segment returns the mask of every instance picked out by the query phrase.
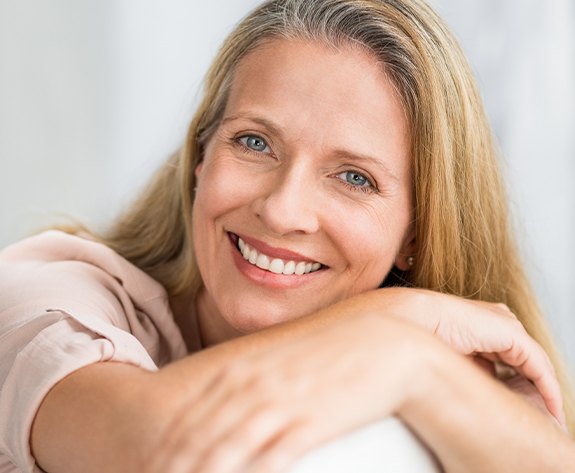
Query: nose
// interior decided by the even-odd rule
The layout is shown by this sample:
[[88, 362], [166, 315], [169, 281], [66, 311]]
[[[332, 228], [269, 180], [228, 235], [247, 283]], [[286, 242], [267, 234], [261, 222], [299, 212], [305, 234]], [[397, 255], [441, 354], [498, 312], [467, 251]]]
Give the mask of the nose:
[[277, 176], [269, 181], [269, 185], [264, 189], [260, 197], [254, 203], [253, 210], [271, 232], [281, 236], [293, 233], [311, 234], [317, 232], [319, 228], [319, 211], [317, 189], [317, 184], [313, 177], [313, 173], [303, 167], [294, 167], [278, 172]]

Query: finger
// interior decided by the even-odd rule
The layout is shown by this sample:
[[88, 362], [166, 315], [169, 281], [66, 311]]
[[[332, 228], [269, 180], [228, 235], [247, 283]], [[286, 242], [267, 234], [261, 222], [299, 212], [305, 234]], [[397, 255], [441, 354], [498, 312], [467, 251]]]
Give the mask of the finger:
[[[487, 332], [478, 339], [478, 346], [475, 351], [480, 353], [482, 357], [495, 361], [499, 360], [517, 370], [516, 371], [534, 383], [541, 394], [549, 411], [560, 421], [564, 418], [562, 397], [559, 383], [556, 377], [554, 368], [543, 348], [527, 333], [523, 326], [514, 316], [503, 318], [495, 315], [490, 318], [491, 322], [484, 324]], [[506, 335], [502, 337], [493, 336], [494, 333]]]
[[[147, 472], [152, 473], [189, 473], [194, 464], [197, 461], [188, 445], [194, 445], [194, 433], [189, 430], [188, 426], [193, 424], [193, 410], [178, 417], [177, 422], [173, 422], [169, 431], [163, 437], [161, 441], [161, 448], [156, 449], [149, 458]], [[186, 435], [187, 431], [191, 434]]]
[[485, 372], [491, 376], [495, 376], [496, 372], [494, 363], [492, 361], [488, 360], [487, 359], [480, 356], [474, 355], [470, 356], [470, 357], [473, 362]]
[[[254, 459], [247, 470], [250, 473], [280, 473], [288, 470], [291, 465], [318, 444], [318, 436], [311, 433], [314, 429], [309, 425], [305, 423], [295, 423], [273, 442], [267, 445], [265, 449], [259, 452], [258, 456]], [[328, 439], [324, 437], [324, 441]]]
[[[479, 314], [468, 313], [464, 318], [467, 322], [462, 325], [458, 320], [448, 325], [446, 331], [437, 334], [457, 351], [463, 354], [475, 353], [492, 361], [501, 361], [513, 367], [521, 374], [533, 382], [541, 394], [549, 411], [560, 421], [564, 418], [561, 390], [552, 365], [544, 350], [531, 338], [515, 315], [505, 304], [480, 301], [467, 301], [477, 309], [481, 309]], [[453, 333], [452, 326], [459, 327], [463, 326], [465, 330]]]
[[494, 306], [499, 309], [500, 313], [514, 319], [517, 319], [516, 315], [515, 315], [507, 305], [503, 303], [495, 303]]
[[564, 422], [563, 404], [561, 391], [559, 383], [556, 377], [554, 368], [544, 350], [526, 333], [524, 338], [518, 342], [512, 342], [510, 348], [499, 353], [501, 360], [514, 368], [522, 375], [534, 383], [541, 395], [550, 413], [561, 422]]
[[506, 317], [511, 319], [518, 320], [517, 316], [516, 316], [506, 304], [502, 303], [498, 303], [488, 302], [477, 300], [470, 300], [469, 302], [477, 306], [490, 311]]
[[293, 420], [279, 409], [264, 408], [254, 413], [233, 428], [224, 436], [218, 439], [204, 455], [200, 467], [201, 473], [214, 473], [240, 471], [244, 471], [248, 463], [262, 450], [282, 434]]
[[[225, 400], [234, 398], [237, 391], [244, 381], [239, 374], [240, 369], [235, 366], [221, 372], [207, 385], [200, 395], [196, 397], [180, 409], [180, 415], [176, 416], [163, 437], [160, 451], [150, 460], [150, 471], [156, 473], [177, 472], [181, 471], [187, 473], [194, 470], [201, 460], [201, 454], [219, 434], [222, 427], [212, 421], [212, 417], [225, 420], [227, 415], [230, 421], [235, 421], [237, 416], [246, 414], [244, 409], [231, 409], [229, 413], [218, 416], [214, 414], [223, 406], [227, 406]], [[249, 410], [249, 402], [243, 405]], [[246, 374], [242, 378], [249, 378]]]
[[251, 452], [262, 438], [276, 426], [281, 423], [279, 416], [260, 414], [267, 402], [266, 389], [257, 389], [262, 383], [246, 374], [244, 383], [236, 381], [234, 372], [227, 377], [222, 378], [222, 384], [231, 384], [231, 389], [216, 389], [214, 393], [209, 393], [211, 401], [197, 411], [192, 422], [187, 426], [187, 430], [191, 433], [180, 448], [184, 448], [193, 458], [190, 462], [190, 471], [232, 471], [245, 460], [247, 453]]
[[[234, 468], [242, 462], [250, 452], [260, 447], [263, 442], [269, 441], [269, 436], [274, 435], [276, 430], [287, 423], [287, 412], [291, 412], [283, 394], [285, 390], [285, 374], [280, 376], [278, 369], [270, 370], [258, 362], [256, 370], [253, 359], [251, 363], [236, 363], [221, 376], [216, 387], [203, 396], [211, 399], [196, 410], [193, 421], [186, 425], [187, 435], [181, 439], [178, 450], [187, 452], [192, 458], [189, 462], [191, 471], [227, 471]], [[275, 406], [284, 406], [280, 411]]]

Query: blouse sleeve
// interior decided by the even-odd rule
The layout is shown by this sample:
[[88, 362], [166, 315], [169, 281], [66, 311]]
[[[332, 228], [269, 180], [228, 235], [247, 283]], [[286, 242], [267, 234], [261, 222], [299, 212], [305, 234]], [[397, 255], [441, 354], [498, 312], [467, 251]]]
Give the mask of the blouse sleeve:
[[[6, 471], [33, 472], [39, 471], [31, 454], [29, 442], [32, 423], [43, 398], [54, 385], [72, 372], [90, 364], [107, 361], [128, 363], [150, 370], [155, 370], [163, 363], [161, 346], [163, 340], [162, 317], [173, 320], [169, 311], [149, 316], [130, 295], [118, 277], [91, 263], [79, 260], [20, 260], [0, 257], [0, 467], [8, 460], [18, 469]], [[171, 352], [182, 352], [181, 346]]]

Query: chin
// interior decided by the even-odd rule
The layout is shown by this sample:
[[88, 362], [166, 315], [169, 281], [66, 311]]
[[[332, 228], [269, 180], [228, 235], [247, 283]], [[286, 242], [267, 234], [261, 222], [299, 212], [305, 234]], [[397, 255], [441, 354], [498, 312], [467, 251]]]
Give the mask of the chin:
[[267, 313], [265, 317], [255, 314], [251, 314], [249, 315], [237, 315], [230, 317], [226, 317], [227, 322], [236, 330], [242, 334], [245, 335], [259, 331], [292, 319], [290, 318], [277, 318], [271, 317]]
[[236, 330], [244, 335], [256, 332], [303, 316], [305, 314], [294, 313], [293, 309], [289, 308], [277, 308], [267, 307], [256, 310], [244, 308], [224, 312], [224, 317], [227, 323]]

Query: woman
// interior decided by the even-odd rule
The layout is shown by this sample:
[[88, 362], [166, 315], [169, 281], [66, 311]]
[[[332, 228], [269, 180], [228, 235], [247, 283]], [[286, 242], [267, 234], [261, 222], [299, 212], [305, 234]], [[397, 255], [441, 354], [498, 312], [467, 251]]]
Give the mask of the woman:
[[[282, 471], [306, 451], [344, 433], [390, 415], [397, 415], [430, 447], [445, 471], [563, 471], [575, 458], [572, 440], [556, 425], [564, 423], [562, 399], [552, 366], [541, 346], [553, 353], [511, 239], [491, 138], [471, 76], [459, 48], [431, 9], [423, 1], [279, 0], [266, 2], [245, 19], [225, 42], [208, 75], [205, 94], [181, 152], [168, 161], [136, 203], [106, 235], [47, 233], [9, 247], [0, 256], [3, 382], [0, 413], [7, 423], [0, 433], [0, 471], [33, 471], [34, 463], [47, 472], [101, 471], [189, 472]], [[542, 401], [538, 410], [493, 377], [498, 360], [521, 374], [511, 383], [532, 402]]]

